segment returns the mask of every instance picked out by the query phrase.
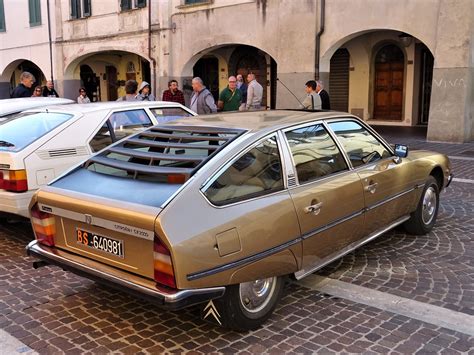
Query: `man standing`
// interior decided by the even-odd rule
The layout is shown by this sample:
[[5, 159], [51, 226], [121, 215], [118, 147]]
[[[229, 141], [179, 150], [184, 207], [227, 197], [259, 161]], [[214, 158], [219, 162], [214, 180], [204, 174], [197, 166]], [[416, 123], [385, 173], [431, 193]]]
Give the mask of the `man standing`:
[[53, 81], [49, 80], [48, 79], [47, 84], [43, 89], [43, 93], [42, 96], [45, 97], [59, 97], [59, 96], [55, 90]]
[[20, 78], [20, 83], [13, 91], [10, 98], [31, 97], [32, 95], [31, 88], [35, 81], [35, 77], [30, 73], [25, 71], [21, 73]]
[[306, 92], [308, 95], [307, 96], [302, 103], [302, 108], [304, 109], [313, 110], [317, 110], [321, 109], [321, 99], [319, 95], [317, 94], [316, 89], [317, 85], [315, 80], [311, 80], [305, 83], [306, 87], [305, 88]]
[[317, 88], [316, 90], [319, 95], [321, 99], [322, 105], [322, 109], [326, 110], [330, 110], [330, 100], [329, 95], [325, 89], [324, 91], [323, 85], [321, 81], [317, 81]]
[[228, 86], [221, 91], [219, 98], [218, 105], [218, 109], [224, 111], [238, 111], [241, 103], [241, 93], [237, 86], [237, 78], [231, 75], [228, 79]]
[[191, 98], [191, 102], [190, 109], [200, 115], [203, 114], [208, 114], [217, 112], [217, 108], [213, 97], [209, 90], [204, 86], [201, 78], [195, 76], [192, 81], [193, 94]]
[[247, 85], [244, 81], [243, 76], [240, 74], [238, 74], [237, 77], [237, 88], [240, 90], [242, 98], [241, 103], [241, 108], [240, 106], [239, 110], [244, 110], [246, 105], [247, 99], [247, 90], [248, 86]]
[[263, 87], [259, 84], [255, 78], [255, 74], [249, 73], [247, 77], [248, 84], [247, 93], [246, 110], [261, 110], [261, 104], [263, 93]]
[[115, 101], [134, 101], [136, 100], [138, 83], [134, 80], [129, 80], [125, 83], [125, 87], [126, 95], [119, 98]]
[[183, 92], [178, 89], [178, 83], [176, 80], [172, 80], [168, 82], [168, 90], [164, 90], [162, 97], [162, 101], [167, 101], [181, 103], [179, 104], [185, 105], [185, 102]]

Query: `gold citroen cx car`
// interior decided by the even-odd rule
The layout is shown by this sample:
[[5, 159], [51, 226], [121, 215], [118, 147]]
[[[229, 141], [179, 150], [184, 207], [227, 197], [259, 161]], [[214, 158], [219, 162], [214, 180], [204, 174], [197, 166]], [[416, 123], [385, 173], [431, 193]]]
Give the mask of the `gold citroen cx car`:
[[255, 329], [270, 316], [282, 294], [284, 276], [290, 275], [300, 279], [400, 224], [404, 224], [409, 233], [424, 234], [433, 228], [438, 212], [439, 192], [451, 182], [451, 164], [445, 155], [426, 151], [408, 151], [406, 146], [398, 145], [393, 148], [363, 122], [350, 114], [333, 112], [262, 111], [198, 117], [153, 127], [108, 147], [39, 191], [30, 203], [31, 219], [36, 239], [27, 246], [28, 254], [38, 258], [35, 267], [51, 264], [148, 298], [165, 308], [176, 310], [191, 305], [202, 304], [203, 318], [237, 330]]

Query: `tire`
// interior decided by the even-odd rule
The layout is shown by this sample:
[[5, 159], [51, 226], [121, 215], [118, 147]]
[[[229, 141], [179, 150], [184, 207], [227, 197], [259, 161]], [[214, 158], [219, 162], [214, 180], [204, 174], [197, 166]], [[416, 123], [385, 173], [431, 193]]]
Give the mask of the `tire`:
[[439, 208], [439, 187], [436, 180], [433, 176], [430, 176], [425, 184], [421, 197], [416, 210], [412, 213], [410, 218], [404, 225], [405, 229], [409, 234], [418, 235], [423, 235], [429, 233], [432, 229], [436, 222]]
[[267, 320], [272, 314], [283, 293], [284, 277], [270, 277], [270, 278], [233, 285], [228, 287], [224, 296], [216, 301], [218, 308], [221, 313], [222, 326], [239, 331], [244, 331], [253, 330], [257, 328]]

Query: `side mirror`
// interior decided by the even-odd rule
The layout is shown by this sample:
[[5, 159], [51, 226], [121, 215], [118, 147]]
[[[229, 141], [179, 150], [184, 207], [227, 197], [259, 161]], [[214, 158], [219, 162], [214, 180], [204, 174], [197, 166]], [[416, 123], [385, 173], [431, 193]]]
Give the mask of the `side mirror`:
[[403, 158], [407, 157], [409, 149], [408, 150], [408, 146], [399, 144], [395, 144], [394, 149], [395, 155], [398, 157]]

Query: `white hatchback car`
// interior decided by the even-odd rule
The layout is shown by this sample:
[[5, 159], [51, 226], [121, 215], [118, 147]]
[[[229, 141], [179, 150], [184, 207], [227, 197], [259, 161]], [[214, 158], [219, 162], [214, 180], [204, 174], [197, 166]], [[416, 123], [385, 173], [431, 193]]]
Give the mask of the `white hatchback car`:
[[84, 104], [58, 105], [24, 112], [11, 119], [0, 122], [0, 212], [20, 215], [28, 217], [28, 205], [33, 194], [40, 187], [48, 183], [67, 169], [82, 161], [92, 154], [101, 150], [110, 144], [147, 127], [185, 117], [197, 115], [179, 103], [154, 101], [150, 102], [115, 102]]
[[4, 99], [0, 100], [0, 123], [6, 120], [23, 111], [32, 109], [42, 107], [61, 104], [68, 104], [75, 103], [75, 101], [69, 99], [61, 98], [39, 97], [32, 97], [28, 98], [24, 98]]

